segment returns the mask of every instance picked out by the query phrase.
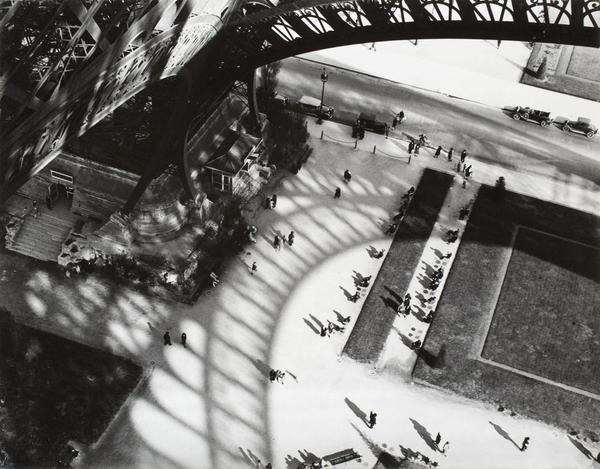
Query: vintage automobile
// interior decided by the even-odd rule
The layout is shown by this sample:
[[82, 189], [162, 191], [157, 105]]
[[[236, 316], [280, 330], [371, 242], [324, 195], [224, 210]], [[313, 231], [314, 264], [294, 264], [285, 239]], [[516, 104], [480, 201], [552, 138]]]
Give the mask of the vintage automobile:
[[592, 124], [590, 119], [588, 118], [579, 117], [576, 121], [570, 120], [566, 120], [562, 125], [562, 130], [566, 132], [572, 132], [579, 133], [584, 135], [588, 138], [592, 138], [598, 132], [598, 128]]
[[368, 113], [362, 112], [364, 113], [360, 113], [357, 123], [363, 128], [370, 131], [381, 134], [385, 134], [386, 125], [385, 123], [377, 120], [375, 113]]
[[297, 107], [300, 112], [317, 117], [320, 117], [324, 119], [331, 119], [335, 111], [333, 107], [323, 104], [321, 107], [321, 103], [318, 99], [308, 96], [302, 96], [297, 103]]
[[513, 111], [512, 116], [514, 120], [524, 120], [539, 123], [543, 127], [544, 127], [553, 122], [549, 112], [541, 111], [526, 107], [517, 106]]

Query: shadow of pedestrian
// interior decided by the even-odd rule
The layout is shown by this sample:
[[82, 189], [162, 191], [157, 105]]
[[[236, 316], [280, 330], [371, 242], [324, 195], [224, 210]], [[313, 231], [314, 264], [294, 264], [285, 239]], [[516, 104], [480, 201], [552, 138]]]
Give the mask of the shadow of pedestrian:
[[412, 349], [412, 346], [414, 342], [415, 341], [405, 335], [396, 328], [395, 327], [393, 328], [401, 339], [403, 343], [403, 344]]
[[581, 442], [573, 438], [569, 435], [568, 434], [568, 438], [575, 447], [581, 452], [589, 459], [594, 459], [594, 457], [590, 450], [585, 447]]
[[318, 318], [317, 319], [314, 315], [310, 314], [309, 315], [309, 316], [319, 328], [319, 334], [321, 328], [325, 326], [324, 325]]
[[347, 290], [342, 286], [340, 285], [339, 287], [343, 292], [345, 296], [348, 301], [353, 301], [353, 297], [354, 295]]
[[285, 460], [287, 469], [298, 469], [303, 467], [304, 466], [302, 462], [297, 458], [290, 455], [286, 455]]
[[437, 451], [438, 448], [432, 436], [424, 426], [423, 426], [417, 421], [411, 418], [410, 421], [412, 422], [413, 426], [417, 432], [425, 442], [432, 450]]
[[309, 450], [304, 449], [304, 454], [302, 450], [298, 450], [298, 452], [303, 460], [305, 464], [310, 464], [317, 463], [319, 462], [321, 458], [320, 458], [313, 453], [308, 451]]
[[271, 367], [259, 359], [253, 358], [251, 360], [255, 366], [263, 376], [268, 378], [271, 370]]
[[433, 248], [431, 248], [434, 253], [437, 257], [441, 259], [445, 258], [446, 255], [441, 251], [437, 249], [432, 247]]
[[318, 335], [320, 335], [320, 330], [317, 329], [310, 321], [305, 318], [303, 318], [304, 323], [308, 325], [313, 331], [314, 332]]
[[[332, 311], [335, 313], [337, 321], [341, 323], [341, 324], [345, 324], [347, 319], [346, 317], [345, 317], [337, 311], [335, 310]], [[349, 316], [348, 317], [349, 319]]]
[[381, 295], [380, 296], [380, 297], [386, 307], [391, 308], [395, 311], [397, 311], [397, 310], [400, 305], [401, 304], [393, 299], [394, 298], [389, 297], [385, 297]]
[[403, 297], [392, 289], [387, 286], [383, 285], [384, 289], [399, 303], [402, 303], [403, 301]]
[[490, 421], [489, 422], [491, 426], [495, 429], [497, 433], [505, 439], [511, 442], [516, 448], [520, 450], [521, 448], [510, 436], [502, 427]]
[[363, 411], [355, 404], [347, 398], [345, 398], [344, 401], [357, 417], [361, 420], [368, 426], [368, 423], [366, 413]]
[[376, 258], [377, 253], [378, 255], [378, 250], [374, 247], [371, 245], [366, 249], [369, 256], [371, 258]]
[[244, 459], [247, 463], [253, 466], [255, 465], [255, 464], [254, 460], [250, 457], [242, 447], [238, 447], [238, 448]]

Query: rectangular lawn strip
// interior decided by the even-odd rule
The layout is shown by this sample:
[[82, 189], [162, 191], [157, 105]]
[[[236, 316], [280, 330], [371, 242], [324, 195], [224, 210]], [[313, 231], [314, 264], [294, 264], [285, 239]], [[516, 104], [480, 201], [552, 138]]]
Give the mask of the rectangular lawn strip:
[[[502, 282], [507, 258], [511, 251], [512, 235], [518, 224], [593, 246], [600, 246], [599, 219], [593, 215], [517, 194], [507, 193], [504, 202], [494, 202], [492, 187], [482, 187], [437, 307], [435, 318], [429, 330], [423, 347], [429, 352], [437, 355], [443, 347], [445, 360], [442, 366], [430, 367], [419, 357], [413, 373], [414, 380], [451, 390], [471, 398], [502, 405], [521, 414], [567, 429], [586, 430], [600, 434], [600, 401], [479, 361], [480, 345], [486, 334], [490, 316], [494, 312], [498, 285]], [[563, 370], [565, 361], [574, 359], [565, 350], [581, 339], [574, 331], [584, 339], [589, 331], [580, 327], [564, 331], [559, 324], [553, 334], [553, 346], [543, 351], [550, 356], [543, 358], [549, 363], [553, 361]], [[528, 304], [522, 296], [533, 294], [533, 290], [527, 292], [523, 289], [512, 293], [514, 299], [510, 322], [513, 331], [523, 327], [535, 332], [541, 320], [534, 314], [529, 314]], [[536, 246], [537, 254], [530, 242], [519, 246], [539, 261], [538, 269], [545, 268], [540, 258], [540, 248], [551, 261], [553, 268], [567, 269], [569, 275], [589, 271], [589, 267], [551, 250]], [[494, 357], [504, 356], [503, 363], [517, 368], [520, 363], [510, 363], [510, 358], [525, 354], [535, 355], [535, 333], [528, 342], [515, 345], [510, 339], [494, 345]], [[582, 349], [580, 353], [588, 370], [580, 370], [583, 377], [598, 376], [600, 357]], [[557, 295], [552, 298], [558, 310], [569, 310], [577, 291], [565, 295]], [[570, 386], [580, 386], [582, 381], [575, 383], [567, 373], [555, 377]], [[594, 324], [592, 317], [574, 319], [578, 311], [570, 310], [574, 320], [580, 324]], [[532, 289], [539, 288], [533, 279], [523, 279]], [[584, 314], [592, 314], [592, 307]], [[544, 329], [537, 332], [544, 335]]]
[[[495, 311], [482, 355], [487, 359], [565, 384], [600, 395], [600, 370], [598, 366], [600, 353], [600, 316], [597, 309], [600, 304], [600, 250], [536, 231], [520, 228], [518, 233], [501, 295]], [[563, 356], [558, 362], [556, 356]], [[565, 347], [566, 340], [570, 346]]]
[[58, 457], [70, 439], [89, 445], [98, 439], [142, 376], [142, 368], [129, 361], [106, 352], [16, 323], [7, 311], [0, 307], [0, 393], [6, 403], [0, 408], [0, 447], [7, 451], [13, 463], [18, 467], [54, 467]]
[[395, 319], [397, 306], [404, 296], [438, 216], [439, 212], [453, 179], [451, 175], [427, 169], [423, 174], [406, 214], [398, 229], [388, 253], [344, 348], [343, 353], [356, 360], [363, 362], [374, 362], [382, 351]]

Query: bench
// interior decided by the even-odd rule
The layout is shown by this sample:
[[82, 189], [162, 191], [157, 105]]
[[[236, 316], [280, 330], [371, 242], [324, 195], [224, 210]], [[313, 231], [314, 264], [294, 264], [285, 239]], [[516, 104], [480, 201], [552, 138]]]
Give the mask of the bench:
[[340, 451], [322, 457], [324, 460], [328, 461], [331, 465], [335, 465], [344, 463], [361, 457], [362, 456], [351, 448]]

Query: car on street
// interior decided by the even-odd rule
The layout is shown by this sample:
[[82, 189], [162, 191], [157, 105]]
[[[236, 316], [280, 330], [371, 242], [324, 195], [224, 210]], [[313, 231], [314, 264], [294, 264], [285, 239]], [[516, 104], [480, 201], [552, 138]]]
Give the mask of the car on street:
[[302, 96], [297, 103], [297, 107], [300, 112], [317, 117], [320, 117], [324, 119], [331, 119], [335, 111], [333, 107], [323, 104], [321, 107], [321, 103], [318, 99], [308, 96]]
[[517, 106], [512, 113], [512, 118], [515, 120], [522, 120], [534, 122], [540, 124], [543, 128], [553, 122], [553, 120], [550, 115], [550, 112], [542, 111], [526, 107]]
[[566, 132], [570, 132], [579, 133], [584, 135], [588, 138], [592, 138], [598, 132], [598, 128], [592, 124], [590, 119], [588, 118], [579, 117], [576, 121], [572, 120], [566, 120], [562, 125], [561, 129]]
[[375, 113], [368, 113], [362, 112], [359, 116], [357, 123], [363, 128], [379, 134], [384, 134], [386, 127], [386, 123], [377, 120]]

